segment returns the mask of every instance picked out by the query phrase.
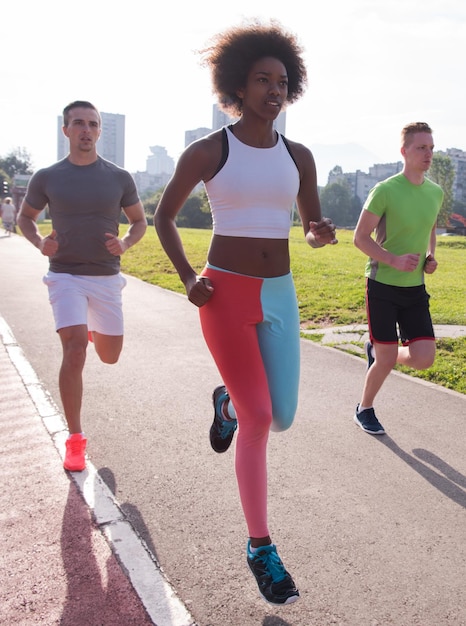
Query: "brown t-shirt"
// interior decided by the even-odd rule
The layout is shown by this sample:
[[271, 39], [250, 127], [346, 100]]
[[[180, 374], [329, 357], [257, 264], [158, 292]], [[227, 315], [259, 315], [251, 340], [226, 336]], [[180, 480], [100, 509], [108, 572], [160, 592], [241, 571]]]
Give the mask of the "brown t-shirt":
[[50, 270], [54, 272], [96, 276], [117, 274], [120, 270], [120, 258], [111, 254], [104, 245], [107, 240], [105, 233], [110, 233], [117, 236], [119, 231], [119, 222], [122, 209], [135, 204], [140, 200], [133, 178], [127, 171], [110, 162], [99, 157], [93, 164], [82, 166], [74, 165], [66, 158], [49, 167], [38, 170], [32, 177], [29, 183], [25, 199], [27, 203], [37, 211], [41, 211], [48, 205], [53, 227], [57, 231], [58, 251], [50, 260]]

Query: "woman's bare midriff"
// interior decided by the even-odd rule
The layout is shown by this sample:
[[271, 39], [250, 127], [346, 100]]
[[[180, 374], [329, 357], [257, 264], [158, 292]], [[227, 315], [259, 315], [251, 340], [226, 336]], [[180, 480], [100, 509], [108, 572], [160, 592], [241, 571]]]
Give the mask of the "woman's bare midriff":
[[208, 255], [209, 263], [220, 268], [241, 274], [266, 278], [281, 276], [289, 273], [290, 269], [289, 247], [287, 239], [270, 239], [239, 237], [233, 237], [218, 235], [213, 235]]

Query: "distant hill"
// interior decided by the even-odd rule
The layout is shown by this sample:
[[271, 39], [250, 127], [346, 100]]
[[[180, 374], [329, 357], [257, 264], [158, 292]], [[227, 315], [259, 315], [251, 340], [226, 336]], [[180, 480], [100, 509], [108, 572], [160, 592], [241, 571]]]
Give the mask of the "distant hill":
[[380, 157], [356, 143], [342, 144], [329, 145], [321, 144], [314, 144], [310, 146], [312, 152], [316, 163], [318, 182], [319, 186], [326, 186], [329, 172], [336, 166], [341, 166], [344, 172], [354, 172], [358, 170], [368, 172], [369, 167], [377, 163], [385, 163]]

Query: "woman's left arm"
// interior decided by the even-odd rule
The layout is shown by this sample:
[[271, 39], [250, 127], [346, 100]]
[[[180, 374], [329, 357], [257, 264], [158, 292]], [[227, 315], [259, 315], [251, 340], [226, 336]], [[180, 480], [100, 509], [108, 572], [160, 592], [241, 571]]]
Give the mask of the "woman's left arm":
[[334, 244], [338, 243], [335, 226], [330, 218], [322, 217], [320, 202], [318, 191], [316, 168], [314, 159], [310, 150], [303, 145], [293, 142], [289, 142], [292, 153], [299, 170], [300, 178], [300, 186], [297, 198], [297, 204], [303, 227], [306, 240], [309, 245], [315, 248], [322, 247], [327, 244]]

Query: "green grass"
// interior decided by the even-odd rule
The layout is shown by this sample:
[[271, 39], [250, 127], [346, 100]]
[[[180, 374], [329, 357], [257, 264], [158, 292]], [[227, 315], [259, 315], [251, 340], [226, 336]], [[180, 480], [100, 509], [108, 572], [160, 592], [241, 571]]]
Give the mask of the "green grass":
[[[352, 231], [338, 230], [339, 245], [314, 250], [305, 243], [301, 227], [293, 227], [290, 236], [290, 250], [292, 262], [292, 270], [297, 291], [302, 329], [316, 329], [312, 337], [313, 341], [319, 341], [318, 330], [330, 325], [366, 324], [366, 315], [364, 297], [365, 280], [364, 275], [365, 257], [352, 243]], [[466, 325], [466, 237], [444, 237], [438, 236], [436, 255], [439, 266], [434, 274], [426, 277], [427, 289], [431, 296], [431, 313], [434, 324]], [[155, 285], [184, 294], [184, 287], [162, 248], [153, 226], [149, 226], [145, 237], [122, 257], [122, 271]], [[400, 370], [462, 393], [466, 393], [465, 375], [466, 351], [466, 337], [456, 339], [439, 339], [437, 357], [433, 366], [427, 370], [418, 372], [399, 367]], [[196, 271], [200, 272], [205, 263], [211, 236], [211, 230], [187, 229], [179, 229], [187, 256]], [[39, 226], [44, 234], [50, 231], [50, 224], [44, 223]], [[121, 225], [121, 235], [128, 227]]]

